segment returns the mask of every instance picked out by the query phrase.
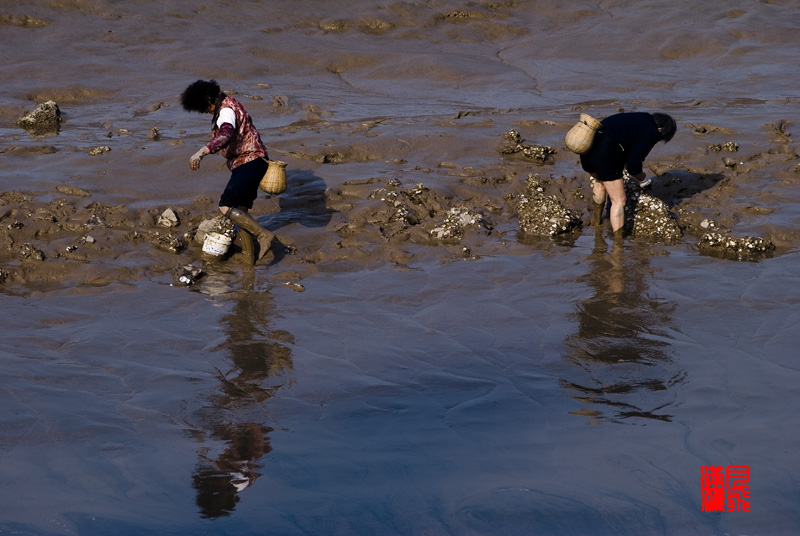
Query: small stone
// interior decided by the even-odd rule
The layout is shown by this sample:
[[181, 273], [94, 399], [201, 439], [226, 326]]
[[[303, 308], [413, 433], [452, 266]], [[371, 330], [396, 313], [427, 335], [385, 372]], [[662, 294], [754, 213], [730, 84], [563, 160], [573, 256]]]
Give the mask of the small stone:
[[304, 286], [302, 284], [295, 282], [286, 282], [285, 285], [289, 288], [297, 292], [304, 292], [305, 290]]
[[157, 221], [157, 225], [163, 227], [171, 228], [180, 225], [180, 219], [172, 208], [167, 208], [160, 216]]
[[203, 276], [204, 274], [203, 270], [199, 267], [192, 264], [180, 266], [173, 273], [173, 278], [176, 283], [187, 286], [191, 285]]
[[77, 187], [66, 185], [60, 185], [55, 188], [61, 194], [79, 197], [88, 197], [92, 195], [89, 192]]

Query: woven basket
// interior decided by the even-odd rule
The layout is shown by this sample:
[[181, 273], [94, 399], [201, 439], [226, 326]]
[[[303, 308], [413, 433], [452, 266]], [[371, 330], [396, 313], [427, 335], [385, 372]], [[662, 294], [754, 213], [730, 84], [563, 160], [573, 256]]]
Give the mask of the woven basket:
[[581, 114], [579, 122], [569, 130], [565, 137], [565, 142], [568, 149], [578, 154], [583, 154], [589, 151], [592, 145], [595, 134], [601, 128], [602, 124], [588, 114]]
[[265, 192], [271, 194], [279, 194], [285, 192], [287, 188], [287, 182], [285, 168], [287, 163], [280, 161], [270, 161], [268, 163], [268, 168], [264, 176], [261, 180], [259, 184], [260, 189]]

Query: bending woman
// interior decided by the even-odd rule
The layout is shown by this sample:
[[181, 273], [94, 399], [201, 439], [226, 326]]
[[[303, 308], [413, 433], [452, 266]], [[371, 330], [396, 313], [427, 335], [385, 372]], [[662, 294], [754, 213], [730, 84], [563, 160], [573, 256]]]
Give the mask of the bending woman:
[[599, 224], [601, 215], [606, 203], [606, 194], [611, 200], [611, 205], [609, 218], [615, 235], [621, 235], [624, 222], [624, 210], [626, 199], [623, 181], [623, 170], [627, 168], [628, 173], [638, 180], [642, 187], [647, 186], [650, 182], [643, 170], [643, 162], [651, 150], [659, 141], [668, 142], [673, 138], [676, 130], [676, 122], [671, 116], [661, 113], [630, 112], [616, 114], [601, 120], [602, 127], [595, 136], [591, 149], [580, 156], [582, 168], [589, 173], [592, 180], [594, 211], [594, 223]]
[[[220, 211], [243, 230], [239, 235], [243, 253], [252, 264], [261, 259], [271, 248], [275, 235], [264, 228], [248, 214], [258, 193], [258, 186], [268, 167], [268, 155], [259, 133], [254, 126], [251, 117], [238, 101], [222, 92], [217, 82], [198, 80], [187, 87], [181, 96], [181, 103], [185, 111], [212, 114], [212, 139], [191, 156], [189, 164], [192, 170], [197, 170], [204, 155], [220, 152], [227, 160], [227, 166], [232, 174], [219, 202]], [[257, 240], [259, 248], [256, 255], [253, 238]]]

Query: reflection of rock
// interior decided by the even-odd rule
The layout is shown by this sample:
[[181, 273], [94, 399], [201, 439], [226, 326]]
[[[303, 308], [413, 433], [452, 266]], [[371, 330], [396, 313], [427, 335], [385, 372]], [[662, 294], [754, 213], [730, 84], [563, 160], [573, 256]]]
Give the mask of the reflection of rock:
[[17, 124], [26, 130], [36, 134], [55, 133], [59, 131], [61, 119], [61, 113], [59, 107], [54, 101], [51, 100], [41, 104], [32, 112], [23, 116], [18, 120]]
[[550, 146], [534, 145], [525, 144], [524, 141], [518, 131], [512, 129], [503, 134], [503, 140], [499, 149], [502, 154], [514, 154], [519, 153], [526, 158], [539, 163], [546, 163], [549, 156], [554, 155], [555, 151]]
[[528, 235], [543, 236], [552, 236], [573, 231], [581, 227], [581, 219], [565, 206], [553, 195], [545, 195], [541, 179], [536, 175], [530, 175], [526, 181], [526, 194], [520, 197], [517, 206], [520, 231]]

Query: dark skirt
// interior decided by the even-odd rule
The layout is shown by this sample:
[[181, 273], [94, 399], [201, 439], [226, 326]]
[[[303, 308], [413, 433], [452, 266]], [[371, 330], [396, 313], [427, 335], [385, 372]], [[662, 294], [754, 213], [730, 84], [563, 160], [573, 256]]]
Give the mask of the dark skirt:
[[623, 175], [626, 159], [623, 149], [620, 145], [602, 132], [598, 132], [595, 136], [591, 149], [586, 153], [580, 155], [581, 164], [583, 169], [587, 172], [593, 174], [600, 182], [606, 182], [621, 179]]
[[267, 162], [264, 158], [259, 158], [250, 162], [241, 165], [233, 169], [230, 179], [220, 199], [219, 204], [220, 207], [244, 207], [248, 209], [252, 208], [254, 200], [257, 199], [259, 184], [269, 166]]

